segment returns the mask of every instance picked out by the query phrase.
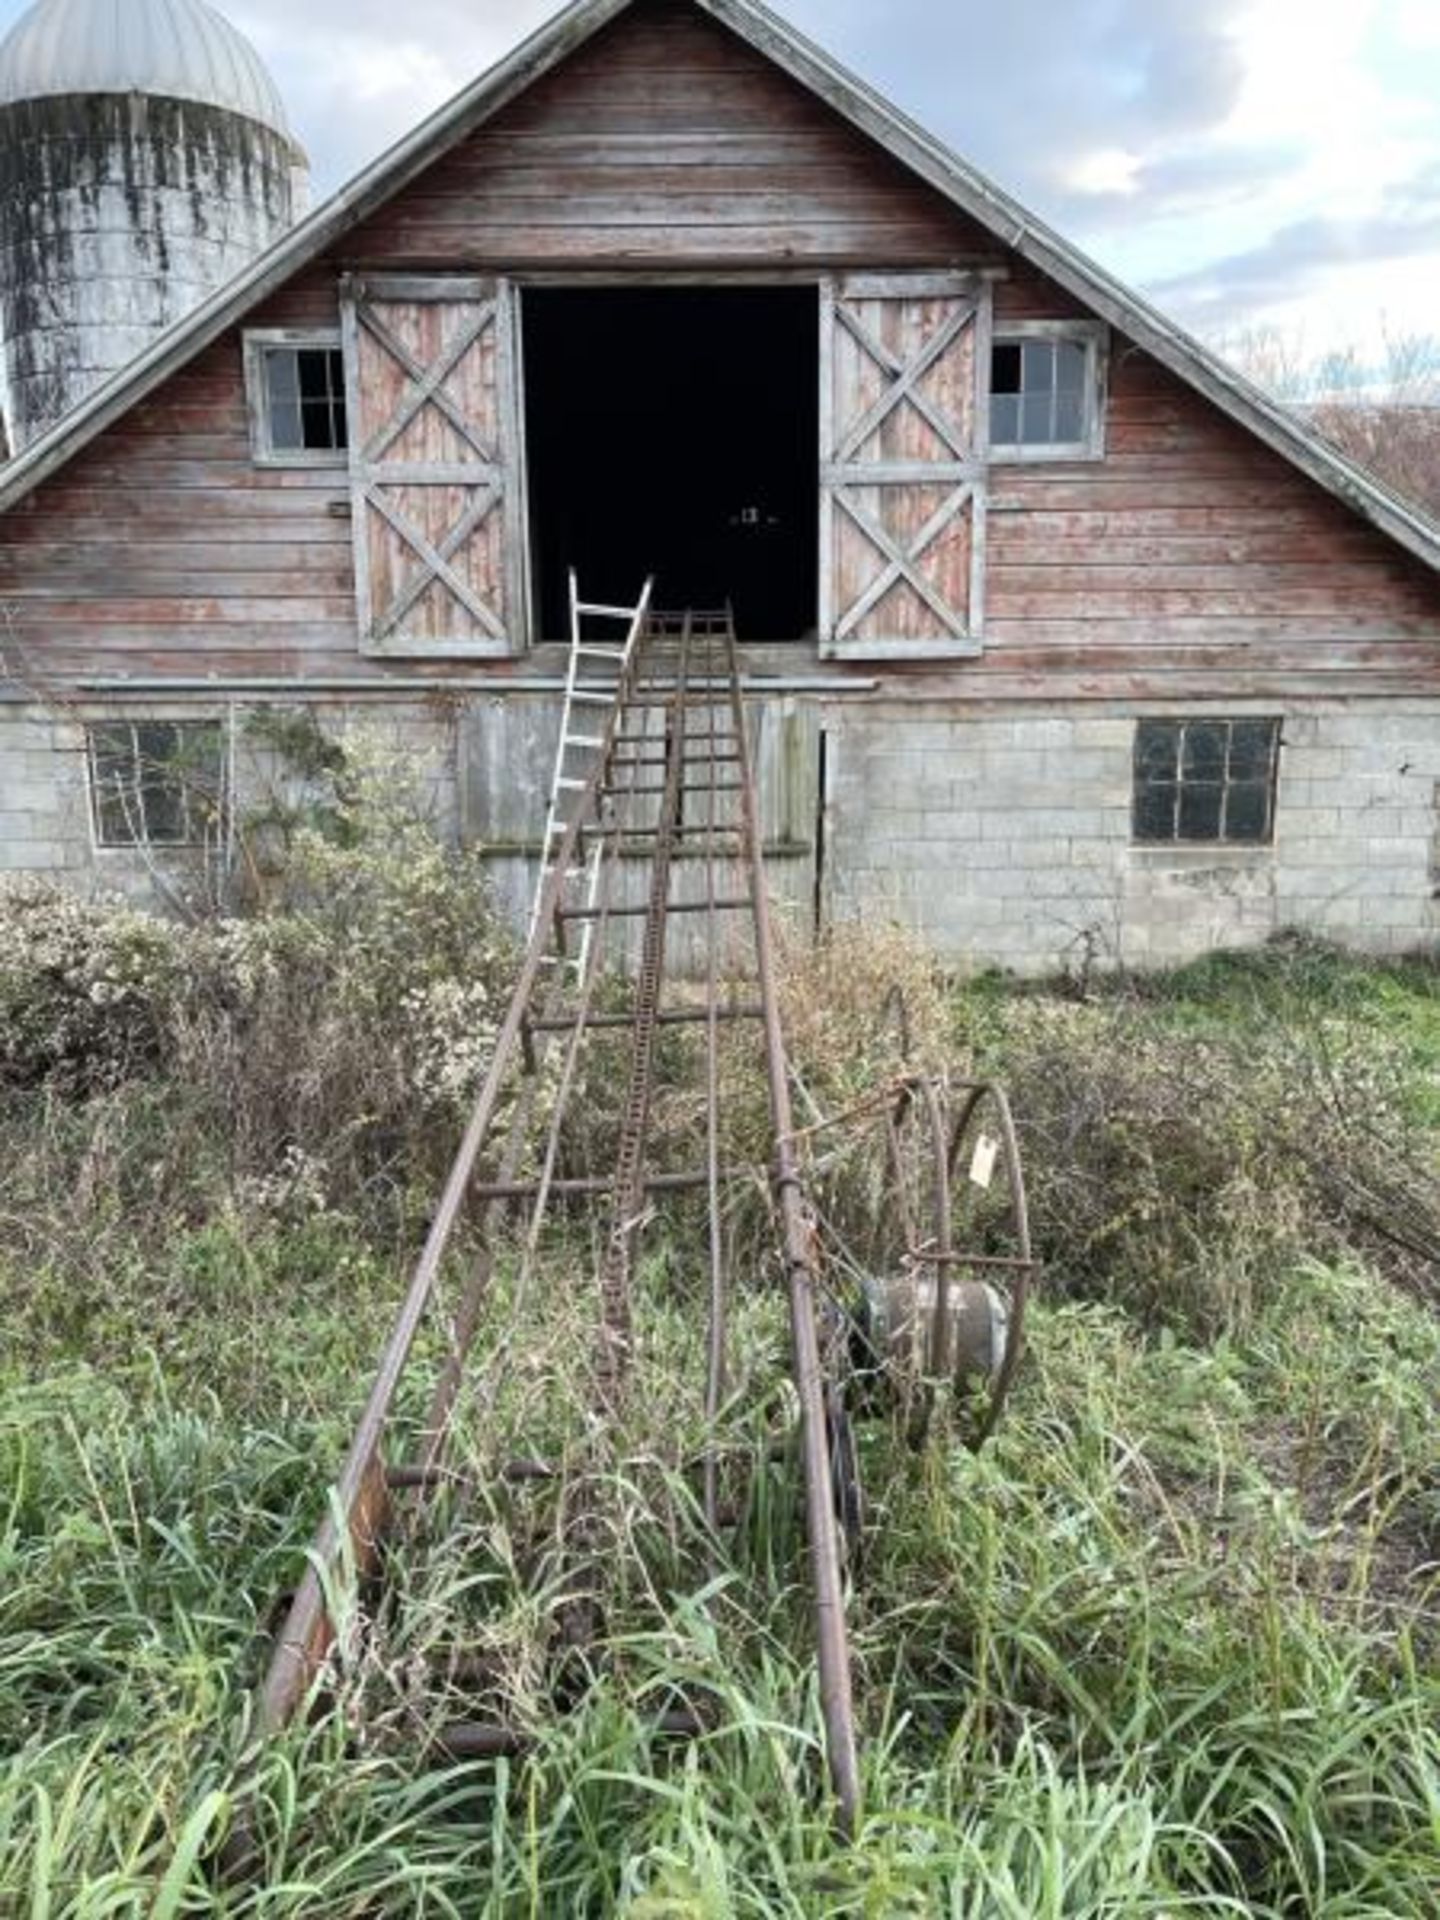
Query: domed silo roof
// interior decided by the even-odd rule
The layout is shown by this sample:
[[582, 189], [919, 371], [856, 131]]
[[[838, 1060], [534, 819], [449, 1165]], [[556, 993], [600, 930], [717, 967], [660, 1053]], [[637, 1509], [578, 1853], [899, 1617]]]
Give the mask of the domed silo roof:
[[279, 91], [252, 44], [204, 0], [37, 0], [0, 43], [0, 104], [63, 95], [139, 93], [188, 100], [227, 109], [264, 125], [293, 143]]

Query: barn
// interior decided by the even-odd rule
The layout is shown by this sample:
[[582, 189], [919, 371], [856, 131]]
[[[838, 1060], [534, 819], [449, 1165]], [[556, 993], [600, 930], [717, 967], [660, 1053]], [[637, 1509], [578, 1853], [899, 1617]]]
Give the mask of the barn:
[[1144, 966], [1298, 927], [1382, 953], [1434, 943], [1440, 870], [1440, 533], [755, 0], [577, 0], [36, 436], [0, 474], [0, 866], [102, 888], [138, 886], [214, 857], [179, 770], [211, 765], [233, 822], [267, 771], [249, 716], [302, 706], [330, 728], [369, 723], [426, 772], [444, 829], [480, 846], [517, 910], [534, 882], [566, 660], [566, 570], [577, 568], [587, 596], [630, 603], [650, 573], [662, 606], [733, 605], [756, 732], [767, 853], [776, 889], [806, 926], [865, 916], [909, 922], [952, 961], [1040, 971], [1079, 957]]

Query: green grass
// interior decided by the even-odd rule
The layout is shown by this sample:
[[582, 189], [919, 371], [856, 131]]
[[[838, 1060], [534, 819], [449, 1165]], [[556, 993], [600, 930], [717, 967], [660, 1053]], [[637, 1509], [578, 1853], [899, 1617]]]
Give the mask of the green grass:
[[[1440, 1318], [1327, 1238], [1322, 1259], [1290, 1235], [1250, 1261], [1242, 1312], [1169, 1313], [1165, 1268], [1122, 1287], [1097, 1259], [1036, 1306], [1028, 1360], [995, 1444], [976, 1458], [942, 1426], [912, 1453], [883, 1418], [861, 1432], [870, 1529], [850, 1600], [866, 1800], [856, 1844], [836, 1842], [826, 1807], [795, 1464], [762, 1444], [789, 1418], [780, 1302], [758, 1287], [739, 1304], [736, 1392], [722, 1434], [738, 1522], [717, 1557], [683, 1464], [699, 1442], [696, 1340], [704, 1267], [683, 1233], [653, 1239], [639, 1279], [635, 1413], [594, 1493], [602, 1519], [605, 1622], [593, 1682], [568, 1712], [553, 1708], [553, 1642], [569, 1567], [557, 1492], [496, 1486], [445, 1509], [393, 1568], [392, 1599], [339, 1663], [329, 1705], [253, 1761], [247, 1721], [273, 1600], [295, 1581], [402, 1281], [407, 1252], [343, 1212], [247, 1213], [209, 1169], [142, 1206], [149, 1142], [126, 1157], [123, 1204], [62, 1187], [51, 1168], [90, 1164], [127, 1109], [54, 1110], [35, 1094], [34, 1123], [51, 1134], [18, 1176], [53, 1186], [5, 1197], [0, 1292], [9, 1343], [0, 1382], [0, 1915], [6, 1920], [460, 1916], [800, 1917], [1204, 1915], [1434, 1917], [1440, 1909]], [[1074, 1013], [1086, 1045], [1124, 1025], [1246, 1048], [1281, 1025], [1317, 1045], [1377, 1045], [1402, 1062], [1412, 1150], [1426, 1151], [1440, 1047], [1434, 973], [1302, 948], [1204, 964], [1089, 1001]], [[478, 1351], [511, 1341], [518, 1364], [494, 1390], [483, 1359], [462, 1435], [477, 1473], [520, 1450], [575, 1458], [589, 1412], [589, 1251], [556, 1237], [523, 1304], [502, 1273]], [[1002, 1067], [1043, 994], [982, 982], [956, 1003], [961, 1044]], [[444, 1764], [425, 1738], [447, 1716], [499, 1713], [536, 1733], [530, 1756], [494, 1765]], [[1188, 1287], [1236, 1251], [1211, 1202], [1187, 1224]], [[215, 1859], [244, 1810], [261, 1869], [227, 1885]], [[655, 1716], [680, 1700], [705, 1707], [708, 1732], [681, 1746], [655, 1737]], [[456, 1647], [485, 1662], [487, 1680], [458, 1688], [438, 1670]], [[1128, 1253], [1181, 1244], [1139, 1219]], [[23, 1100], [0, 1115], [12, 1146], [28, 1124]]]
[[[1417, 1126], [1440, 1130], [1440, 959], [1414, 957], [1374, 962], [1318, 941], [1290, 935], [1259, 949], [1217, 952], [1170, 971], [1098, 981], [1094, 989], [1100, 1000], [1135, 1000], [1149, 1017], [1188, 1033], [1265, 1036], [1279, 1029], [1296, 1031], [1312, 1043], [1328, 1038], [1366, 1036], [1395, 1061], [1405, 1092], [1408, 1115]], [[988, 998], [1004, 1003], [1015, 989], [993, 977], [987, 981]]]
[[[230, 1819], [260, 1608], [293, 1577], [335, 1438], [332, 1423], [236, 1421], [213, 1396], [122, 1388], [85, 1369], [7, 1388], [0, 1413], [0, 1460], [9, 1497], [0, 1538], [0, 1911], [19, 1914], [820, 1914], [1433, 1913], [1440, 1858], [1440, 1692], [1436, 1632], [1440, 1475], [1431, 1410], [1440, 1339], [1434, 1319], [1359, 1274], [1311, 1267], [1286, 1279], [1247, 1338], [1201, 1350], [1150, 1339], [1113, 1309], [1075, 1305], [1037, 1313], [1030, 1367], [995, 1449], [977, 1459], [943, 1442], [911, 1456], [881, 1424], [865, 1436], [873, 1536], [852, 1610], [866, 1745], [867, 1817], [855, 1848], [837, 1847], [825, 1825], [794, 1500], [782, 1468], [760, 1478], [760, 1519], [711, 1579], [697, 1525], [662, 1471], [628, 1470], [625, 1533], [650, 1575], [617, 1585], [605, 1674], [581, 1709], [556, 1721], [530, 1696], [541, 1744], [529, 1762], [445, 1767], [423, 1758], [407, 1659], [464, 1621], [473, 1644], [506, 1651], [521, 1675], [544, 1635], [547, 1596], [514, 1556], [530, 1521], [501, 1500], [417, 1560], [405, 1604], [343, 1683], [335, 1710], [269, 1752], [256, 1786], [266, 1870], [244, 1888], [214, 1886], [203, 1864]], [[693, 1748], [665, 1748], [647, 1724], [676, 1692], [710, 1700], [715, 1728]], [[651, 1363], [669, 1378], [682, 1314], [670, 1277], [650, 1275]], [[773, 1314], [753, 1308], [756, 1379], [780, 1356]]]

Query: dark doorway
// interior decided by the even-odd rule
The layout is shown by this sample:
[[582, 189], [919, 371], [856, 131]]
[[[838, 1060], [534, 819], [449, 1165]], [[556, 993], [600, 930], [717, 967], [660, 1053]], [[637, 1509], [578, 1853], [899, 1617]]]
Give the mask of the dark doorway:
[[568, 634], [566, 570], [575, 567], [585, 599], [631, 604], [646, 574], [655, 575], [655, 604], [663, 608], [733, 606], [741, 640], [798, 639], [814, 633], [817, 616], [818, 430], [818, 296], [814, 287], [768, 288], [527, 289], [523, 296], [523, 342], [531, 552], [540, 638], [557, 639]]

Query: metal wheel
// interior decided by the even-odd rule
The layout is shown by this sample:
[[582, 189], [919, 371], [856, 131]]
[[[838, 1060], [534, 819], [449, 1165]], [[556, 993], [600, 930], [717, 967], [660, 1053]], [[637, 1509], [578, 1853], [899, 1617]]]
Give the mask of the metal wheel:
[[832, 1382], [826, 1388], [826, 1423], [834, 1503], [844, 1545], [847, 1563], [854, 1568], [862, 1556], [866, 1513], [854, 1425], [847, 1407], [844, 1382]]
[[1022, 1163], [1012, 1112], [1004, 1089], [994, 1082], [967, 1083], [952, 1127], [946, 1166], [953, 1183], [969, 1149], [971, 1172], [987, 1118], [996, 1125], [997, 1158], [1004, 1184], [987, 1219], [981, 1206], [975, 1206], [970, 1225], [975, 1250], [965, 1257], [965, 1266], [1004, 1279], [1007, 1284], [1008, 1312], [1004, 1344], [997, 1370], [989, 1386], [985, 1411], [970, 1444], [978, 1449], [993, 1432], [1003, 1412], [1023, 1350], [1026, 1309], [1035, 1268]]

